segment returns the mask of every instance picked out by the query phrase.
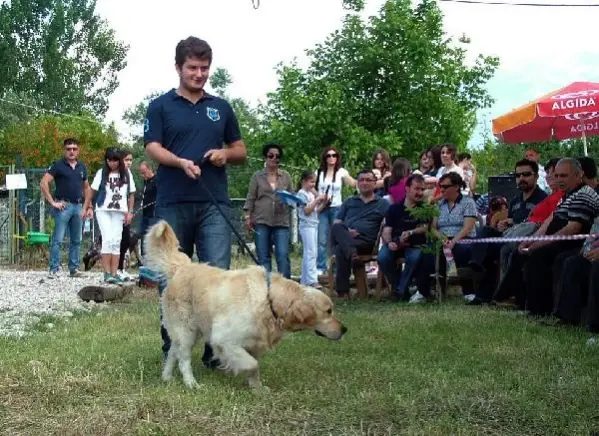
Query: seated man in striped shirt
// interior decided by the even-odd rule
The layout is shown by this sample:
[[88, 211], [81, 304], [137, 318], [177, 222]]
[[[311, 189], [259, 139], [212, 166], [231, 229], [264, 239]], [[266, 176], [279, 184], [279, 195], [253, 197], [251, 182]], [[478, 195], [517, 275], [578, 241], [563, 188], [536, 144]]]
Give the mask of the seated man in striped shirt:
[[[547, 316], [552, 312], [553, 304], [553, 276], [549, 273], [557, 255], [566, 250], [578, 249], [583, 245], [583, 240], [568, 240], [564, 241], [527, 241], [520, 244], [517, 251], [513, 254], [510, 266], [499, 284], [496, 294], [515, 293], [521, 308], [526, 308], [531, 316]], [[579, 161], [572, 158], [564, 158], [559, 161], [555, 168], [554, 177], [565, 194], [555, 211], [532, 236], [553, 235], [565, 236], [579, 234], [588, 234], [595, 218], [599, 213], [599, 194], [582, 181], [583, 171]]]

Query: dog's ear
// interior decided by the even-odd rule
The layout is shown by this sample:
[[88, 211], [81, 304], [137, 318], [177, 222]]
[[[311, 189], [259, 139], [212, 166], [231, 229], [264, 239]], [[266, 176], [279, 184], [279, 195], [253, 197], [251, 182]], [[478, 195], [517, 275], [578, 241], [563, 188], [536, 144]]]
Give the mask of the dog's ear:
[[290, 325], [295, 325], [299, 324], [307, 326], [312, 325], [316, 318], [316, 314], [314, 309], [312, 305], [306, 303], [303, 298], [294, 301], [291, 306], [289, 310], [289, 315], [288, 320]]

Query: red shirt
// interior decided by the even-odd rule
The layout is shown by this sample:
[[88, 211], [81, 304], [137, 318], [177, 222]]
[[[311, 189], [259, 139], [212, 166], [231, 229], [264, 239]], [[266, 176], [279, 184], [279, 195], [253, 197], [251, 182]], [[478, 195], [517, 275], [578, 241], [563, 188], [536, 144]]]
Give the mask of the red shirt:
[[541, 224], [553, 213], [564, 194], [565, 193], [560, 190], [555, 192], [548, 196], [533, 209], [528, 217], [527, 221], [532, 223]]

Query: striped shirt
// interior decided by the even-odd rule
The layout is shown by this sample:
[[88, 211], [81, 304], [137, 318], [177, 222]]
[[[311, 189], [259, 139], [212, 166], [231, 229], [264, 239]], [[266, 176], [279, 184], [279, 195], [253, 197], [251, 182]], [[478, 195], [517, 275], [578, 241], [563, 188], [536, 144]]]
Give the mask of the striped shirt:
[[589, 233], [591, 227], [595, 217], [599, 215], [599, 194], [592, 188], [587, 185], [581, 185], [565, 195], [555, 210], [552, 220], [548, 227], [547, 232], [548, 235], [555, 233], [565, 226], [571, 221], [582, 224], [581, 234]]

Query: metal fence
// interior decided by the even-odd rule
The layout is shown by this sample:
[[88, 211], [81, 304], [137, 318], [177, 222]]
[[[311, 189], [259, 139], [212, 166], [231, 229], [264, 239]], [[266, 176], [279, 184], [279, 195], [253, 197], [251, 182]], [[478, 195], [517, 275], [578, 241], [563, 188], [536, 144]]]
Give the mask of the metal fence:
[[[22, 237], [28, 232], [37, 232], [52, 235], [54, 223], [51, 213], [51, 207], [47, 202], [41, 191], [40, 184], [41, 179], [46, 172], [46, 168], [15, 168], [15, 166], [0, 165], [0, 265], [19, 264], [27, 248]], [[238, 232], [242, 235], [245, 242], [254, 242], [254, 234], [248, 231], [245, 226], [243, 206], [245, 198], [231, 198], [231, 220]], [[235, 186], [232, 190], [237, 194], [242, 193], [243, 185], [249, 183], [249, 178], [261, 165], [249, 165], [242, 169], [233, 170], [229, 174], [229, 183]], [[81, 247], [83, 253], [87, 251], [99, 234], [99, 228], [95, 219], [85, 222]], [[14, 173], [24, 173], [27, 181], [27, 188], [22, 190], [7, 190], [5, 186], [5, 175]], [[297, 213], [290, 208], [290, 214], [292, 226], [291, 241], [292, 249], [299, 239], [297, 220]], [[132, 225], [132, 230], [139, 232], [142, 212], [135, 215]], [[139, 188], [135, 200], [135, 211], [139, 210], [142, 204], [142, 196], [143, 190]], [[244, 251], [239, 249], [241, 245], [236, 236], [232, 234], [232, 241], [235, 253]], [[69, 242], [68, 227], [62, 246], [68, 246]], [[62, 264], [66, 262], [66, 250], [61, 250], [64, 257]]]

